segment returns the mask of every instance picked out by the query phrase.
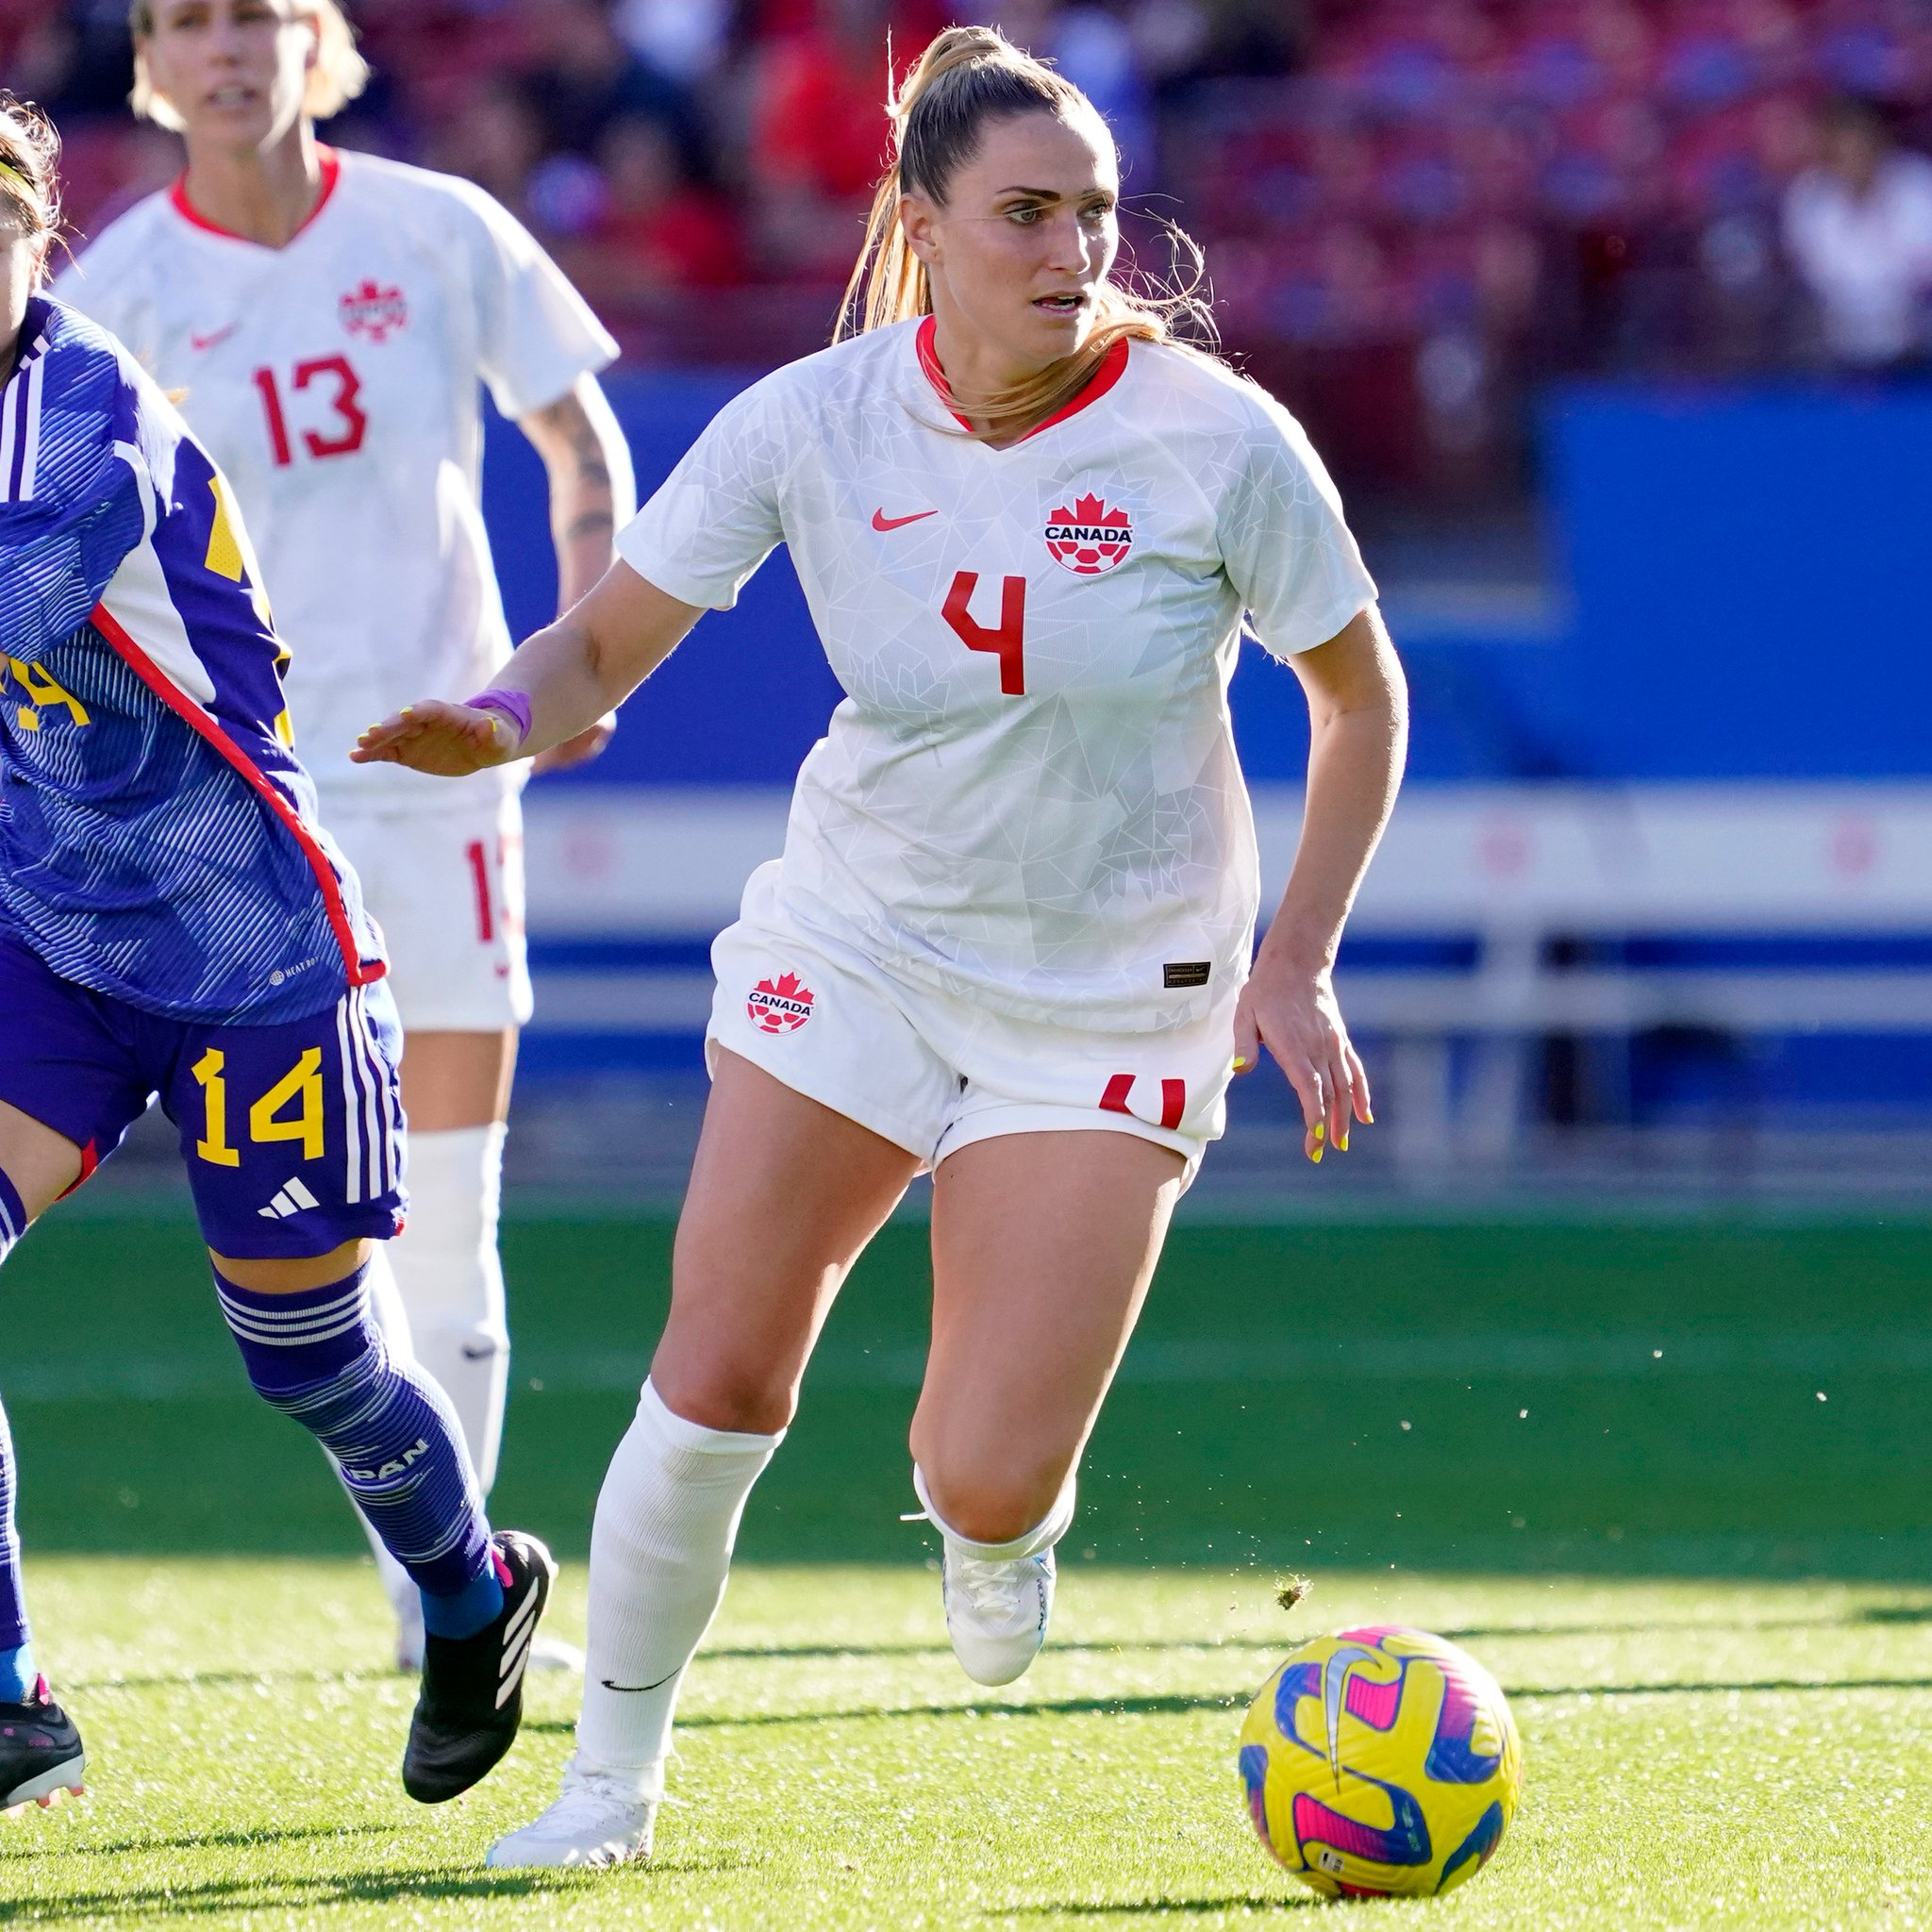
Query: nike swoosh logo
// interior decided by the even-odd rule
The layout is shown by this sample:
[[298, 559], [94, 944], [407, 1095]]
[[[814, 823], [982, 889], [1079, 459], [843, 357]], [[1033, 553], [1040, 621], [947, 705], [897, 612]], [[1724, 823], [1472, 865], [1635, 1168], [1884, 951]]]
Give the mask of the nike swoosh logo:
[[888, 519], [881, 508], [874, 511], [872, 523], [874, 530], [883, 533], [890, 532], [937, 514], [938, 510], [928, 510], [903, 517]]
[[240, 324], [231, 324], [224, 327], [206, 334], [192, 331], [190, 338], [192, 348], [198, 352], [211, 348], [234, 334]]
[[680, 1666], [665, 1676], [650, 1684], [636, 1686], [623, 1685], [608, 1679], [600, 1680], [604, 1688], [619, 1692], [633, 1693], [642, 1693], [663, 1687], [679, 1674], [684, 1667]]

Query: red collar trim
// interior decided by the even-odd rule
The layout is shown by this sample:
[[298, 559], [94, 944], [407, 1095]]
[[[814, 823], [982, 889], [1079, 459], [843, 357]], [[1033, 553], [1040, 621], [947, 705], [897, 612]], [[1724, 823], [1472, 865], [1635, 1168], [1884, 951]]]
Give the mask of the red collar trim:
[[[317, 148], [322, 188], [312, 208], [291, 239], [291, 242], [314, 223], [333, 195], [340, 176], [341, 161], [338, 152], [324, 143]], [[170, 204], [181, 217], [199, 229], [228, 239], [253, 242], [251, 238], [241, 236], [208, 219], [194, 208], [187, 193], [187, 178], [185, 172], [170, 189]]]
[[[1099, 402], [1117, 383], [1128, 365], [1130, 340], [1124, 338], [1113, 343], [1086, 385], [1063, 406], [1017, 441], [1024, 442]], [[943, 370], [936, 353], [936, 317], [927, 314], [917, 330], [916, 348], [921, 369], [940, 397], [950, 405], [950, 393]], [[969, 421], [952, 409], [954, 417], [963, 427], [972, 428]]]

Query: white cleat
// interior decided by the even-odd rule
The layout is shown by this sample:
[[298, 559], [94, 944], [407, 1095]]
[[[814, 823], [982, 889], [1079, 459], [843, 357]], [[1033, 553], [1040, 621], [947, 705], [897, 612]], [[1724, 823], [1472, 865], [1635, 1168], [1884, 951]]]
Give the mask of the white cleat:
[[532, 1643], [527, 1669], [534, 1672], [583, 1674], [586, 1659], [583, 1649], [559, 1637], [539, 1635]]
[[1051, 1548], [1018, 1559], [986, 1559], [962, 1554], [948, 1541], [942, 1558], [942, 1591], [947, 1626], [955, 1655], [970, 1678], [991, 1688], [1011, 1683], [1024, 1674], [1041, 1648], [1051, 1612], [1056, 1580], [1056, 1561]]
[[629, 1782], [592, 1772], [579, 1772], [575, 1757], [566, 1767], [558, 1798], [533, 1823], [496, 1840], [484, 1860], [490, 1869], [550, 1868], [596, 1869], [649, 1858], [658, 1801], [640, 1797]]

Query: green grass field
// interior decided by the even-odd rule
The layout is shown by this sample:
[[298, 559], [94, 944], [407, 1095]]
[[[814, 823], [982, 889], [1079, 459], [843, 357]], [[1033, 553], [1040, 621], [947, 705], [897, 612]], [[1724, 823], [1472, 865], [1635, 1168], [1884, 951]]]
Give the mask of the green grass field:
[[[923, 1231], [890, 1228], [832, 1322], [800, 1423], [747, 1513], [740, 1574], [690, 1690], [675, 1793], [650, 1870], [577, 1878], [483, 1873], [482, 1846], [546, 1799], [567, 1745], [574, 1688], [541, 1682], [525, 1740], [488, 1786], [442, 1812], [410, 1807], [394, 1778], [410, 1690], [384, 1671], [385, 1614], [357, 1534], [312, 1446], [247, 1394], [181, 1223], [51, 1222], [6, 1269], [15, 1343], [1, 1373], [23, 1466], [22, 1519], [42, 1656], [87, 1729], [96, 1770], [86, 1802], [0, 1825], [0, 1918], [26, 1924], [873, 1926], [1248, 1924], [1269, 1911], [1328, 1909], [1266, 1862], [1248, 1831], [1232, 1758], [1240, 1708], [1296, 1636], [1369, 1616], [1424, 1624], [1464, 1641], [1511, 1690], [1526, 1748], [1524, 1808], [1494, 1865], [1460, 1893], [1420, 1909], [1446, 1926], [1932, 1926], [1932, 1777], [1917, 1746], [1932, 1721], [1932, 1403], [1924, 1226], [1547, 1225], [1183, 1229], [1092, 1450], [1050, 1650], [1010, 1692], [976, 1691], [949, 1658], [922, 1528], [910, 1525], [903, 1438], [921, 1360]], [[658, 1223], [521, 1221], [510, 1237], [520, 1357], [498, 1515], [581, 1557], [596, 1481], [627, 1412], [662, 1304], [669, 1230]], [[1272, 1600], [1282, 1571], [1312, 1574], [1314, 1598], [1289, 1617]], [[581, 1624], [581, 1570], [570, 1571], [558, 1626]]]

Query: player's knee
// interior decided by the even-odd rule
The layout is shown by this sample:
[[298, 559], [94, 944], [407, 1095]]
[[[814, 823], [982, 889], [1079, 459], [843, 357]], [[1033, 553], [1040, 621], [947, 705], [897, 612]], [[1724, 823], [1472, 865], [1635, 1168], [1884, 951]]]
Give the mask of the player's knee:
[[661, 1400], [674, 1414], [706, 1428], [731, 1433], [774, 1435], [789, 1426], [796, 1408], [796, 1387], [791, 1381], [768, 1374], [747, 1365], [666, 1361], [661, 1357], [653, 1363], [650, 1379]]
[[1065, 1485], [1067, 1472], [1061, 1459], [1016, 1453], [1010, 1445], [997, 1452], [920, 1458], [920, 1470], [931, 1506], [945, 1526], [958, 1536], [975, 1542], [1007, 1543], [1027, 1536], [1052, 1513]]

